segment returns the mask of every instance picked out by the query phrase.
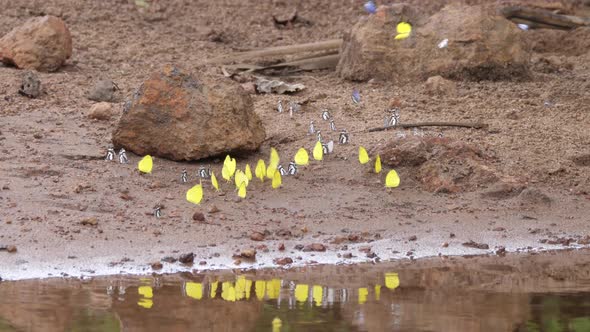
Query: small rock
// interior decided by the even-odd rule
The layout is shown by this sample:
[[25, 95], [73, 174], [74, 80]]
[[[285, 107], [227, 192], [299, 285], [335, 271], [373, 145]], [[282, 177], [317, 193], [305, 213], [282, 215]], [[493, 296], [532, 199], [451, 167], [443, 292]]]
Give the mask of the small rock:
[[203, 213], [198, 211], [194, 213], [192, 217], [193, 220], [198, 221], [204, 222], [205, 221], [205, 217]]
[[105, 121], [109, 120], [114, 116], [114, 112], [112, 107], [110, 103], [106, 102], [95, 103], [91, 108], [89, 114], [88, 112], [88, 117], [91, 119], [99, 120], [101, 121]]
[[83, 225], [96, 226], [98, 223], [98, 221], [96, 217], [90, 217], [92, 218], [87, 218], [82, 220], [80, 223]]
[[443, 248], [447, 248], [449, 245], [449, 243], [448, 242], [444, 242], [442, 245]]
[[308, 251], [320, 252], [324, 252], [326, 251], [326, 247], [323, 244], [319, 243], [313, 243], [309, 245], [308, 245], [303, 248], [303, 251], [310, 252]]
[[292, 264], [293, 262], [293, 260], [289, 257], [284, 257], [282, 258], [278, 258], [273, 261], [275, 264], [283, 266], [282, 265]]
[[295, 245], [294, 249], [299, 250], [303, 250], [304, 248], [305, 247], [301, 244], [296, 244], [298, 245]]
[[500, 246], [496, 248], [496, 255], [501, 256], [502, 256], [502, 257], [506, 255], [506, 248], [502, 246]]
[[184, 264], [192, 264], [194, 260], [194, 253], [190, 252], [191, 253], [187, 253], [180, 255], [178, 261]]
[[167, 256], [161, 259], [162, 262], [173, 263], [174, 263], [178, 260], [174, 257], [170, 256]]
[[429, 94], [439, 95], [456, 96], [457, 90], [455, 82], [446, 79], [440, 76], [433, 76], [428, 78], [425, 84], [425, 88]]
[[348, 259], [352, 258], [353, 257], [352, 253], [346, 253], [342, 255], [343, 258]]
[[468, 247], [485, 250], [483, 249], [489, 249], [489, 245], [484, 243], [477, 243], [472, 240], [469, 241], [462, 244], [463, 246]]
[[255, 249], [245, 249], [241, 251], [239, 255], [234, 256], [234, 258], [242, 258], [251, 260], [255, 260], [256, 256], [256, 252], [257, 253]]
[[214, 205], [210, 207], [208, 211], [210, 214], [214, 214], [215, 213], [220, 212], [219, 208], [216, 208], [218, 207]]
[[417, 236], [415, 235], [412, 236], [407, 240], [412, 241], [416, 241], [417, 240]]
[[55, 71], [61, 67], [72, 54], [72, 39], [69, 31], [64, 21], [58, 17], [52, 16], [44, 16], [31, 18], [22, 25], [15, 28], [0, 39], [0, 59], [3, 63], [25, 69], [35, 69], [41, 71]]
[[450, 233], [450, 238], [455, 238], [456, 235], [454, 233]]
[[21, 85], [18, 91], [19, 94], [26, 96], [30, 98], [38, 98], [41, 94], [41, 81], [35, 73], [31, 71], [28, 71], [24, 74]]
[[12, 245], [0, 245], [0, 251], [8, 251], [6, 252], [13, 253], [17, 251], [17, 250], [16, 246]]
[[241, 86], [248, 94], [256, 94], [256, 84], [252, 82], [245, 82], [247, 83], [242, 83]]
[[205, 261], [201, 261], [200, 260], [199, 265], [203, 266], [207, 264], [207, 262]]
[[159, 270], [163, 268], [163, 264], [160, 262], [154, 262], [150, 264], [150, 265], [153, 270]]
[[525, 186], [523, 185], [511, 183], [497, 182], [484, 191], [482, 192], [481, 196], [485, 198], [502, 199], [506, 199], [515, 196], [519, 194], [524, 190]]
[[118, 89], [117, 85], [112, 81], [108, 79], [103, 79], [105, 80], [100, 80], [96, 82], [89, 92], [88, 97], [89, 100], [100, 102], [111, 102], [115, 101], [115, 93]]
[[530, 206], [550, 206], [552, 202], [551, 198], [544, 193], [540, 190], [536, 188], [526, 188], [520, 193], [518, 197], [520, 201], [521, 205]]
[[240, 265], [242, 263], [241, 259], [238, 259], [234, 260], [234, 265]]
[[278, 247], [279, 252], [280, 251], [284, 251], [285, 250], [285, 246], [284, 243], [280, 243]]
[[263, 241], [265, 237], [263, 233], [257, 232], [255, 231], [250, 234], [250, 239], [254, 241]]
[[497, 227], [493, 229], [491, 230], [493, 231], [503, 231], [507, 230], [503, 227]]

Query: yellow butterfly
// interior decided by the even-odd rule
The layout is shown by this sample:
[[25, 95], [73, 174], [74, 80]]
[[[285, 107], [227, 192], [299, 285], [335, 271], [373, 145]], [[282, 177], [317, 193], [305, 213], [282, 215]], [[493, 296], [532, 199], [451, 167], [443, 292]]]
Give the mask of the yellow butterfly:
[[140, 160], [138, 164], [138, 168], [141, 173], [150, 173], [152, 172], [153, 164], [153, 160], [151, 156], [150, 155], [146, 155]]
[[385, 186], [389, 188], [393, 188], [398, 187], [400, 183], [400, 179], [396, 171], [394, 170], [390, 170], [386, 176], [385, 182]]
[[270, 179], [273, 179], [274, 174], [279, 164], [280, 160], [280, 158], [276, 149], [272, 148], [271, 149], [269, 163], [268, 167], [266, 170], [266, 177]]
[[277, 166], [279, 165], [269, 164], [266, 170], [266, 177], [272, 179], [274, 178], [274, 174], [277, 170]]
[[235, 174], [235, 185], [238, 190], [242, 183], [245, 183], [247, 187], [249, 183], [249, 181], [246, 176], [241, 170], [237, 170]]
[[247, 185], [246, 182], [242, 182], [238, 189], [238, 196], [242, 198], [245, 198], [246, 196], [246, 189]]
[[397, 34], [395, 37], [396, 41], [398, 39], [404, 39], [408, 37], [409, 37], [410, 33], [411, 33], [412, 27], [409, 23], [405, 22], [401, 22], [396, 26]]
[[211, 180], [212, 186], [217, 190], [215, 191], [219, 191], [219, 185], [216, 177], [214, 173], [212, 173], [211, 176]]
[[201, 182], [200, 184], [196, 185], [187, 191], [186, 196], [187, 201], [199, 205], [203, 197], [203, 190]]
[[222, 168], [222, 178], [226, 180], [228, 183], [231, 179], [231, 177], [228, 169], [226, 164], [224, 164]]
[[[224, 166], [230, 179], [232, 178], [236, 170], [236, 163], [237, 165], [235, 158], [231, 158], [230, 155], [227, 155], [224, 161]], [[222, 174], [223, 176], [223, 172], [222, 170]]]
[[319, 141], [317, 141], [314, 147], [313, 151], [313, 155], [314, 159], [319, 161], [323, 160], [323, 150], [322, 143]]
[[280, 172], [276, 171], [276, 169], [275, 169], [272, 181], [272, 188], [275, 189], [276, 189], [281, 186], [282, 182], [282, 178]]
[[370, 159], [367, 152], [365, 148], [361, 146], [359, 146], [359, 161], [361, 164], [365, 164], [369, 162]]
[[381, 172], [382, 168], [380, 155], [377, 155], [375, 162], [375, 167], [374, 165], [375, 173], [379, 174]]
[[237, 163], [235, 158], [232, 158], [230, 162], [229, 164], [228, 162], [228, 169], [230, 176], [230, 177], [234, 175], [236, 170]]
[[256, 166], [255, 170], [255, 174], [257, 178], [259, 178], [263, 183], [265, 176], [266, 178], [266, 166], [264, 160], [260, 159], [259, 159]]
[[300, 148], [295, 155], [294, 159], [296, 164], [304, 166], [309, 164], [309, 156], [307, 150], [303, 149], [305, 148]]
[[253, 176], [252, 175], [251, 169], [249, 164], [247, 164], [245, 168], [244, 174], [245, 174], [248, 179], [248, 180], [252, 180]]
[[280, 158], [278, 153], [276, 149], [275, 148], [271, 148], [269, 164], [271, 164], [278, 165], [280, 161]]

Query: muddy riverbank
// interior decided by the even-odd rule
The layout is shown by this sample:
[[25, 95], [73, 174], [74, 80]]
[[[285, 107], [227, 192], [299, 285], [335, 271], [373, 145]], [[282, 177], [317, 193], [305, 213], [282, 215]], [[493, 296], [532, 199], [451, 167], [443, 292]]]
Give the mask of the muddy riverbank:
[[[319, 117], [323, 108], [331, 109], [339, 127], [350, 131], [350, 145], [340, 145], [323, 161], [301, 168], [297, 177], [285, 177], [282, 189], [272, 190], [269, 183], [252, 182], [245, 200], [238, 199], [233, 187], [223, 183], [220, 194], [207, 187], [203, 204], [195, 206], [183, 198], [190, 185], [179, 182], [182, 170], [186, 168], [194, 185], [199, 167], [209, 165], [220, 175], [222, 157], [187, 164], [156, 158], [152, 175], [140, 176], [135, 169], [140, 157], [130, 154], [127, 166], [103, 160], [125, 102], [150, 73], [169, 63], [191, 70], [204, 59], [249, 49], [338, 38], [363, 15], [362, 2], [300, 1], [298, 13], [314, 24], [277, 28], [271, 14], [290, 11], [289, 3], [182, 1], [155, 4], [147, 10], [130, 1], [75, 2], [52, 0], [41, 3], [34, 1], [1, 1], [0, 31], [2, 35], [31, 17], [47, 14], [63, 17], [73, 37], [73, 52], [65, 67], [54, 73], [39, 73], [45, 92], [36, 100], [17, 94], [23, 71], [0, 65], [0, 191], [0, 246], [15, 246], [16, 252], [0, 251], [0, 278], [7, 279], [225, 269], [334, 263], [412, 259], [437, 256], [469, 255], [584, 247], [590, 243], [590, 181], [589, 54], [576, 49], [555, 47], [566, 37], [573, 44], [584, 41], [584, 31], [522, 31], [534, 50], [531, 78], [521, 81], [456, 81], [456, 95], [432, 94], [423, 81], [399, 85], [379, 81], [351, 82], [340, 79], [333, 71], [318, 71], [287, 78], [308, 88], [293, 96], [252, 95], [255, 110], [266, 128], [267, 138], [259, 152], [238, 157], [239, 168], [267, 157], [271, 145], [288, 161], [301, 146], [311, 149], [316, 137], [305, 135], [311, 119], [320, 124], [326, 140], [338, 138]], [[499, 179], [511, 179], [510, 185], [500, 181], [484, 184], [462, 182], [474, 174], [454, 164], [441, 162], [430, 166], [450, 173], [465, 191], [429, 190], [414, 166], [400, 167], [401, 186], [386, 191], [382, 178], [357, 162], [358, 145], [366, 146], [371, 153], [402, 137], [441, 137], [446, 140], [469, 144]], [[384, 112], [393, 100], [401, 101], [401, 121], [461, 121], [486, 122], [488, 129], [449, 128], [368, 132], [369, 128], [382, 125]], [[117, 101], [112, 104], [113, 116], [103, 121], [88, 116], [94, 103], [86, 97], [94, 82], [107, 76], [119, 85]], [[306, 102], [301, 112], [292, 118], [275, 110], [278, 100]], [[364, 106], [358, 110], [349, 99], [352, 89], [360, 89]], [[194, 263], [160, 262], [194, 252]], [[204, 75], [223, 76], [218, 68], [206, 68]], [[155, 205], [163, 206], [161, 219], [152, 216]], [[239, 254], [256, 249], [255, 261]]]

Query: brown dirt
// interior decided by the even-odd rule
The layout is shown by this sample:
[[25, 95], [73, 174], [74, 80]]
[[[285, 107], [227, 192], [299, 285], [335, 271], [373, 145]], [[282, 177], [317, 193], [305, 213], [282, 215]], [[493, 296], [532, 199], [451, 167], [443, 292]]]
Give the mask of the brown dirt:
[[[24, 71], [0, 66], [0, 232], [0, 245], [17, 245], [17, 253], [0, 252], [0, 278], [36, 277], [63, 272], [71, 274], [129, 271], [147, 272], [148, 263], [170, 255], [194, 251], [196, 262], [208, 261], [202, 268], [234, 267], [231, 255], [260, 244], [248, 239], [253, 230], [271, 235], [264, 238], [269, 250], [259, 250], [256, 259], [261, 264], [271, 264], [276, 255], [292, 257], [297, 264], [318, 261], [353, 261], [341, 257], [367, 258], [356, 246], [369, 246], [382, 259], [486, 252], [460, 246], [471, 240], [511, 251], [563, 247], [538, 241], [563, 237], [581, 239], [589, 234], [590, 172], [587, 160], [590, 149], [590, 53], [572, 47], [570, 53], [539, 43], [545, 36], [537, 31], [526, 36], [537, 45], [535, 57], [541, 59], [530, 80], [519, 82], [457, 82], [456, 96], [432, 96], [421, 81], [400, 86], [383, 82], [355, 83], [344, 81], [331, 71], [309, 73], [286, 79], [307, 85], [305, 91], [288, 98], [271, 95], [253, 95], [256, 112], [266, 128], [267, 140], [260, 153], [238, 157], [239, 168], [268, 156], [269, 145], [275, 145], [286, 162], [301, 145], [311, 149], [315, 138], [305, 135], [310, 119], [320, 126], [325, 138], [338, 139], [320, 118], [320, 109], [329, 107], [338, 127], [351, 131], [351, 145], [341, 146], [323, 162], [302, 169], [299, 176], [284, 179], [284, 187], [276, 191], [254, 180], [246, 200], [236, 200], [232, 186], [223, 185], [224, 196], [207, 189], [204, 203], [198, 208], [183, 200], [188, 186], [178, 182], [182, 169], [186, 167], [193, 181], [200, 165], [210, 165], [220, 175], [220, 161], [213, 159], [191, 164], [156, 159], [154, 174], [140, 177], [134, 169], [140, 157], [132, 155], [128, 166], [102, 160], [118, 118], [107, 121], [94, 121], [87, 116], [94, 103], [85, 97], [98, 79], [110, 78], [120, 87], [120, 101], [112, 107], [122, 113], [124, 102], [152, 72], [169, 63], [189, 69], [213, 57], [241, 50], [339, 38], [362, 14], [362, 1], [300, 1], [297, 13], [313, 24], [277, 29], [271, 15], [290, 11], [290, 2], [229, 1], [178, 1], [156, 2], [147, 10], [136, 7], [132, 1], [0, 1], [0, 35], [36, 15], [51, 14], [64, 18], [72, 34], [74, 51], [66, 67], [55, 73], [39, 75], [46, 93], [34, 100], [17, 94]], [[459, 194], [434, 194], [423, 190], [409, 168], [400, 170], [401, 186], [393, 191], [382, 188], [383, 176], [376, 176], [355, 161], [359, 144], [374, 152], [398, 135], [414, 135], [413, 130], [367, 133], [366, 129], [382, 125], [385, 110], [394, 98], [401, 100], [401, 121], [464, 121], [489, 123], [488, 130], [465, 129], [419, 130], [418, 135], [435, 136], [439, 134], [471, 144], [490, 157], [490, 167], [551, 200], [523, 198], [508, 190], [506, 195], [485, 196], [486, 188]], [[293, 119], [274, 110], [279, 99], [310, 100]], [[327, 243], [326, 253], [304, 253], [292, 248], [319, 242]], [[349, 100], [353, 86], [360, 89], [364, 106], [356, 109]], [[330, 240], [358, 233], [360, 241], [334, 245]], [[163, 205], [161, 220], [151, 216], [154, 205]], [[202, 75], [221, 75], [219, 68], [204, 68]], [[205, 212], [205, 222], [191, 220], [196, 211]], [[96, 226], [80, 224], [87, 218], [97, 218]], [[285, 243], [286, 251], [278, 253], [279, 243]], [[582, 46], [588, 41], [571, 39]], [[214, 206], [220, 211], [207, 213]], [[406, 240], [416, 234], [417, 241]]]

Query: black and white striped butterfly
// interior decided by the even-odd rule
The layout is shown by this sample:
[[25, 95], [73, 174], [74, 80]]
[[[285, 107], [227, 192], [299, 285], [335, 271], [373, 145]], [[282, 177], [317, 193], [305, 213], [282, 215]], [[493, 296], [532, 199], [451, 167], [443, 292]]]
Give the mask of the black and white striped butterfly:
[[105, 159], [107, 161], [113, 161], [115, 157], [115, 153], [116, 155], [114, 148], [110, 147], [112, 148], [108, 148], [107, 153]]
[[187, 183], [188, 181], [188, 177], [186, 169], [183, 169], [182, 173], [181, 174], [181, 182], [183, 183]]
[[278, 165], [277, 168], [277, 169], [279, 172], [281, 176], [286, 176], [288, 174], [286, 170], [284, 169], [282, 165]]
[[161, 208], [160, 206], [156, 206], [153, 213], [156, 218], [160, 218], [161, 216]]
[[208, 179], [211, 178], [211, 169], [209, 168], [205, 168], [204, 166], [200, 166], [199, 172], [198, 173], [200, 178], [204, 179]]
[[299, 111], [300, 111], [301, 107], [302, 106], [295, 102], [289, 102], [289, 111], [290, 117], [293, 117], [293, 114]]
[[347, 129], [343, 129], [340, 133], [339, 138], [339, 143], [342, 144], [348, 144], [349, 142], [349, 133], [345, 130]]
[[317, 130], [317, 139], [319, 142], [323, 142], [322, 141], [321, 131], [319, 130]]
[[321, 116], [324, 121], [329, 121], [327, 120], [331, 119], [331, 116], [328, 110], [323, 110], [322, 114]]
[[336, 131], [337, 130], [333, 119], [330, 119], [330, 128], [332, 131]]
[[308, 133], [310, 135], [315, 134], [316, 131], [315, 130], [314, 122], [312, 119], [310, 122]]
[[354, 104], [360, 104], [361, 100], [360, 92], [355, 88], [352, 93], [351, 98]]
[[333, 152], [334, 146], [334, 141], [330, 141], [324, 144], [322, 144], [323, 154], [325, 155], [330, 154]]
[[119, 152], [118, 155], [119, 162], [122, 164], [127, 164], [128, 162], [128, 158], [127, 158], [125, 149], [122, 148]]
[[297, 170], [297, 166], [294, 162], [290, 162], [288, 168], [288, 173], [289, 175], [293, 175], [297, 174], [298, 168]]
[[282, 100], [279, 100], [278, 102], [277, 109], [278, 113], [283, 113], [284, 109], [282, 102]]
[[399, 113], [399, 109], [395, 108], [390, 110], [389, 111], [390, 115], [389, 113], [385, 118], [384, 125], [384, 127], [394, 127], [398, 125], [400, 117]]

